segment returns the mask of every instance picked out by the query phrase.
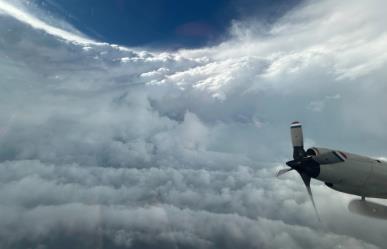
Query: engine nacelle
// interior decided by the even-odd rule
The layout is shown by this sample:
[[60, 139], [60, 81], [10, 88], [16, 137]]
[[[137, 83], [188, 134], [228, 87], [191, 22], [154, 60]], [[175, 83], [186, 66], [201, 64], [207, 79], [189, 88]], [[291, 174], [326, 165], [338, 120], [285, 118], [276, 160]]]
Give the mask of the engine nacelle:
[[308, 149], [305, 155], [312, 156], [313, 160], [320, 164], [331, 164], [343, 162], [347, 159], [347, 155], [342, 152], [330, 149], [325, 148], [321, 148], [313, 147], [309, 149]]

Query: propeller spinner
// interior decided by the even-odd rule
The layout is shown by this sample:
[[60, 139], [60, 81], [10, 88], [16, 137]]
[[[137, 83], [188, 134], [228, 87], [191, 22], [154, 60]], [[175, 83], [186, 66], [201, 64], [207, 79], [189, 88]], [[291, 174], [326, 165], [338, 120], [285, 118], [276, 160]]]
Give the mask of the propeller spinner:
[[311, 178], [318, 176], [320, 170], [319, 165], [316, 161], [314, 161], [311, 155], [307, 155], [304, 149], [303, 141], [303, 137], [302, 126], [298, 121], [292, 123], [290, 127], [291, 133], [291, 137], [293, 148], [293, 160], [285, 163], [291, 168], [287, 169], [282, 169], [277, 173], [277, 177], [295, 169], [301, 177], [307, 190], [309, 196], [312, 203], [317, 216], [319, 220], [320, 220], [316, 206], [314, 200], [310, 185]]

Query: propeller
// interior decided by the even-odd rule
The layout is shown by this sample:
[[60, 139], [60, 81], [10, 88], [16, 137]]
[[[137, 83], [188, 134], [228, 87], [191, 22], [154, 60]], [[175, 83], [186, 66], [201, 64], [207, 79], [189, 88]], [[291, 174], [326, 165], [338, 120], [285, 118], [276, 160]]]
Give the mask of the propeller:
[[280, 169], [276, 175], [278, 177], [289, 172], [289, 171], [296, 170], [301, 177], [306, 188], [310, 199], [312, 203], [317, 217], [319, 221], [321, 221], [317, 210], [311, 189], [310, 184], [312, 177], [317, 177], [320, 171], [319, 164], [315, 161], [311, 155], [307, 155], [304, 149], [303, 141], [303, 137], [302, 126], [298, 121], [292, 123], [290, 127], [291, 131], [291, 137], [293, 148], [293, 160], [286, 162], [286, 165], [291, 168], [285, 169]]
[[321, 222], [321, 220], [317, 209], [316, 206], [311, 189], [310, 185], [311, 177], [303, 173], [300, 173], [302, 179], [305, 185], [309, 196], [312, 203], [317, 217], [320, 222]]
[[282, 169], [277, 172], [276, 176], [278, 177], [282, 175], [287, 173], [288, 172], [293, 170], [293, 168], [289, 168], [291, 169]]

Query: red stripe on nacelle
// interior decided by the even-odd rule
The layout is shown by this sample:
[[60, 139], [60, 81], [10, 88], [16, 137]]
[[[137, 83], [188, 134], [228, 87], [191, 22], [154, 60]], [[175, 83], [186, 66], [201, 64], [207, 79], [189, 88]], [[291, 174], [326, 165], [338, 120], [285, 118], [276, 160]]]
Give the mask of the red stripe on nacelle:
[[344, 153], [339, 151], [339, 154], [342, 156], [346, 159], [349, 157]]

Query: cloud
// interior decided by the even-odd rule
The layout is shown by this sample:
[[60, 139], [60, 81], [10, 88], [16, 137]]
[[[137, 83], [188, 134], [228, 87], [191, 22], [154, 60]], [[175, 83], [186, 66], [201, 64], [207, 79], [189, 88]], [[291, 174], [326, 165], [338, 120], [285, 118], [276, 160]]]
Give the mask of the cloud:
[[310, 103], [308, 108], [313, 111], [317, 112], [321, 112], [325, 107], [327, 103], [327, 102], [331, 101], [338, 100], [341, 98], [340, 94], [335, 94], [337, 95], [330, 96], [326, 96], [321, 100], [317, 100], [310, 102]]
[[273, 179], [274, 172], [291, 156], [288, 123], [296, 118], [304, 122], [307, 144], [341, 148], [385, 158], [385, 126], [387, 118], [381, 106], [385, 106], [385, 72], [386, 58], [383, 46], [386, 35], [382, 1], [339, 3], [331, 1], [306, 2], [279, 19], [267, 29], [260, 29], [253, 21], [235, 22], [231, 30], [232, 38], [219, 45], [200, 49], [163, 52], [126, 48], [113, 45], [63, 41], [77, 41], [60, 33], [52, 33], [52, 25], [34, 26], [33, 12], [0, 0], [1, 11], [9, 14], [0, 16], [0, 67], [2, 71], [0, 101], [0, 245], [4, 248], [52, 248], [61, 244], [66, 248], [86, 247], [103, 248], [239, 248], [311, 248], [382, 248], [386, 242], [382, 232], [386, 229], [384, 222], [354, 215], [348, 212], [346, 206], [352, 197], [334, 192], [322, 185], [312, 184], [323, 223], [318, 224], [306, 192], [297, 176], [290, 174], [281, 179]]
[[[27, 24], [36, 29], [42, 30], [48, 33], [64, 40], [81, 44], [91, 44], [98, 45], [98, 43], [86, 38], [72, 33], [56, 27], [49, 25], [41, 20], [20, 9], [6, 1], [2, 0], [0, 3], [0, 11], [3, 13], [11, 16], [22, 22]], [[30, 4], [29, 1], [25, 3]]]
[[[1, 189], [0, 196], [2, 201], [1, 210], [3, 222], [0, 231], [3, 243], [16, 244], [25, 240], [30, 244], [49, 243], [49, 236], [53, 236], [55, 241], [62, 235], [88, 238], [81, 245], [92, 246], [101, 241], [112, 242], [119, 246], [137, 246], [143, 244], [152, 247], [157, 245], [206, 248], [221, 247], [232, 248], [236, 246], [272, 248], [277, 248], [286, 243], [292, 248], [313, 245], [318, 248], [331, 248], [337, 245], [345, 247], [352, 245], [361, 248], [376, 248], [371, 245], [345, 235], [336, 235], [330, 232], [315, 231], [316, 220], [301, 186], [295, 183], [296, 177], [291, 177], [291, 181], [278, 182], [271, 179], [271, 171], [262, 170], [255, 173], [247, 166], [240, 166], [233, 170], [209, 172], [205, 170], [183, 169], [122, 169], [94, 167], [88, 168], [77, 165], [48, 165], [35, 161], [19, 161], [1, 163], [2, 182], [6, 187]], [[353, 217], [345, 217], [341, 220], [349, 222]], [[364, 225], [353, 230], [365, 230]], [[308, 226], [295, 225], [300, 221]], [[286, 195], [290, 195], [291, 199], [285, 200]], [[74, 242], [79, 242], [77, 238], [68, 243]], [[324, 221], [332, 223], [333, 219]], [[13, 232], [9, 235], [10, 226]], [[280, 216], [285, 222], [279, 221]], [[326, 192], [326, 198], [331, 194]], [[32, 192], [25, 191], [32, 188]]]

